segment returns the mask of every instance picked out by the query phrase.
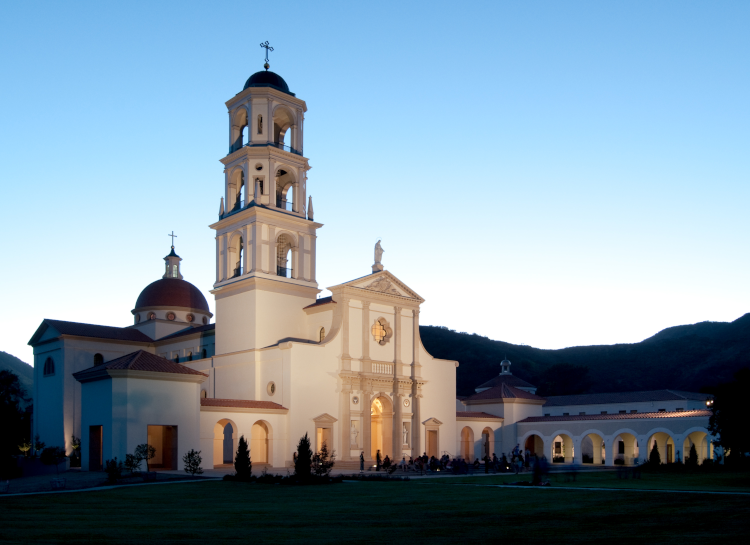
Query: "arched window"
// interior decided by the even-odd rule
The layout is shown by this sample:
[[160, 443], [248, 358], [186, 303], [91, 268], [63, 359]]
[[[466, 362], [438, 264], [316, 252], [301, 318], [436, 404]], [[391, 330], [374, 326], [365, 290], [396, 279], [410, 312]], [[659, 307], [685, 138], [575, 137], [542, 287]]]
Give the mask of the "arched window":
[[277, 240], [277, 275], [289, 278], [292, 278], [291, 255], [292, 246], [292, 242], [290, 238], [287, 234], [281, 234]]
[[207, 351], [208, 350], [204, 349], [202, 351], [202, 357], [204, 360], [207, 356]]
[[102, 354], [98, 353], [97, 352], [94, 356], [94, 365], [96, 366], [100, 365], [104, 363], [104, 359]]
[[243, 263], [244, 243], [243, 238], [240, 236], [238, 240], [237, 259], [236, 264], [234, 270], [233, 277], [237, 277], [243, 275]]
[[55, 371], [54, 360], [50, 357], [48, 357], [45, 361], [43, 369], [43, 375], [46, 376], [54, 375]]
[[325, 338], [326, 332], [324, 327], [322, 327], [320, 328], [319, 337], [319, 342], [323, 342]]

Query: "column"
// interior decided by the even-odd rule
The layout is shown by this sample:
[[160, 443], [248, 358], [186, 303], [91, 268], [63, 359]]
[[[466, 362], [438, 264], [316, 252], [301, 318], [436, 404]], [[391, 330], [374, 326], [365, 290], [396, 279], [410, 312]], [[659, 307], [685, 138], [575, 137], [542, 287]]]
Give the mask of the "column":
[[341, 434], [341, 445], [339, 450], [341, 453], [341, 458], [344, 460], [350, 460], [350, 446], [351, 442], [350, 437], [350, 428], [351, 424], [350, 409], [350, 398], [351, 386], [346, 384], [342, 386], [340, 405], [341, 403], [341, 418], [340, 422]]
[[[345, 362], [350, 359], [349, 344], [349, 299], [343, 298], [340, 303], [342, 307], [341, 311], [342, 313], [342, 359]], [[351, 368], [349, 360], [348, 362], [348, 369]], [[344, 363], [345, 367], [346, 363]]]
[[[297, 138], [297, 126], [293, 124], [290, 128], [289, 130], [291, 131], [290, 138], [290, 147], [291, 149], [296, 151], [297, 149], [297, 144], [296, 146]], [[296, 201], [295, 199], [295, 203], [296, 205]]]
[[421, 366], [419, 362], [419, 347], [420, 343], [419, 328], [419, 309], [412, 310], [413, 316], [413, 366], [412, 377], [417, 378], [421, 377]]
[[395, 306], [394, 309], [394, 344], [394, 376], [398, 376], [401, 375], [401, 315], [402, 307]]
[[222, 254], [221, 245], [221, 241], [222, 237], [220, 236], [215, 237], [216, 243], [216, 282], [222, 281], [221, 266], [221, 262], [222, 264], [221, 258]]
[[243, 274], [247, 274], [251, 271], [252, 265], [252, 245], [250, 242], [252, 235], [252, 229], [251, 225], [246, 225], [243, 229], [243, 235], [245, 247], [244, 250], [242, 268], [243, 266]]
[[614, 466], [614, 437], [609, 437], [604, 440], [605, 454], [605, 461], [604, 466]]
[[252, 248], [250, 252], [251, 254], [251, 261], [250, 265], [253, 272], [257, 272], [261, 269], [262, 261], [260, 252], [262, 247], [262, 225], [256, 221], [251, 224], [252, 236]]
[[399, 461], [402, 455], [403, 436], [402, 433], [403, 426], [402, 419], [402, 403], [403, 405], [402, 395], [398, 390], [399, 388], [398, 381], [394, 381], [394, 394], [393, 396], [394, 408], [392, 438], [393, 451], [392, 456], [395, 462]]
[[242, 166], [243, 168], [243, 178], [245, 194], [244, 202], [240, 203], [243, 208], [249, 205], [253, 198], [253, 192], [251, 189], [254, 183], [250, 173], [249, 161], [245, 161]]
[[276, 250], [275, 237], [275, 227], [270, 225], [268, 226], [269, 234], [269, 274], [275, 275], [278, 273], [277, 266]]
[[311, 234], [311, 244], [310, 267], [310, 282], [316, 282], [316, 240], [317, 238], [315, 234]]
[[362, 364], [362, 372], [371, 372], [371, 363], [369, 354], [370, 332], [369, 333], [370, 324], [369, 311], [370, 303], [362, 301], [362, 354], [361, 358]]
[[222, 280], [226, 280], [229, 276], [228, 271], [228, 235], [221, 235], [221, 252], [222, 274]]
[[573, 463], [578, 465], [582, 465], [582, 451], [581, 446], [583, 437], [573, 437], [572, 440], [573, 444], [574, 454]]
[[361, 392], [361, 399], [363, 419], [362, 440], [362, 446], [365, 460], [371, 460], [372, 456], [371, 449], [371, 392], [368, 384], [368, 386]]
[[412, 420], [412, 428], [411, 432], [412, 448], [412, 456], [422, 456], [421, 443], [421, 421], [420, 423], [421, 416], [420, 411], [421, 405], [420, 401], [421, 395], [417, 393], [418, 389], [417, 385], [413, 384], [412, 409], [413, 413]]

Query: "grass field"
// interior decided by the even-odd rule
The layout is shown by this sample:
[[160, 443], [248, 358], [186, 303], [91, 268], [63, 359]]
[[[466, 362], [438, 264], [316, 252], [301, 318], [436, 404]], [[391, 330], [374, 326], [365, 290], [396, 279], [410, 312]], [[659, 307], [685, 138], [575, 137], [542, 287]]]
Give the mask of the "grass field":
[[[578, 472], [574, 482], [569, 474], [561, 473], [552, 473], [546, 478], [551, 482], [552, 486], [584, 488], [619, 488], [653, 490], [687, 490], [737, 492], [750, 492], [750, 472], [724, 472], [704, 473], [698, 472], [692, 473], [688, 472], [679, 474], [671, 473], [656, 473], [642, 472], [640, 479], [619, 479], [615, 471], [598, 471], [594, 472]], [[450, 484], [505, 484], [517, 481], [531, 481], [531, 474], [527, 473], [522, 475], [504, 474], [476, 477], [456, 477], [445, 481]]]
[[[197, 483], [133, 487], [99, 492], [0, 498], [0, 543], [210, 543], [222, 541], [252, 542], [447, 543], [466, 542], [481, 539], [522, 539], [526, 541], [547, 537], [575, 543], [603, 537], [613, 543], [640, 538], [661, 542], [693, 542], [723, 538], [743, 541], [750, 529], [750, 499], [746, 496], [726, 496], [661, 492], [525, 489], [479, 486], [459, 483], [465, 479], [434, 479], [408, 482], [361, 482], [319, 487], [295, 487], [213, 481]], [[488, 485], [489, 478], [473, 479]]]

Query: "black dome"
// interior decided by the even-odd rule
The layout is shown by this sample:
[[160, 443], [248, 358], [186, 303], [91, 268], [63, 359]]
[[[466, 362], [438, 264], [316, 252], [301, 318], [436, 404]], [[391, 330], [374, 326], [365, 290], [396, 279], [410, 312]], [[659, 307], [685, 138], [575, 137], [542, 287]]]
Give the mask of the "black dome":
[[168, 278], [155, 281], [146, 287], [139, 296], [135, 305], [135, 310], [146, 307], [177, 307], [188, 308], [203, 311], [209, 313], [209, 308], [207, 302], [200, 290], [190, 283], [181, 279], [173, 278]]
[[283, 78], [275, 73], [267, 70], [257, 72], [251, 76], [246, 82], [243, 89], [244, 90], [251, 87], [270, 87], [295, 97], [294, 93], [291, 93], [287, 84]]

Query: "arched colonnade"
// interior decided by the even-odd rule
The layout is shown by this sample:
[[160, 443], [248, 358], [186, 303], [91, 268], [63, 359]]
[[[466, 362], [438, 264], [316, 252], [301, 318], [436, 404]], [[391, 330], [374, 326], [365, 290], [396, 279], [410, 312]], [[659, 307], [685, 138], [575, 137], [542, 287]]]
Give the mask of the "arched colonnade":
[[243, 429], [237, 425], [236, 421], [228, 418], [221, 418], [214, 426], [213, 455], [213, 467], [225, 466], [233, 463], [238, 446], [240, 436], [244, 436], [250, 449], [250, 456], [253, 464], [272, 464], [273, 458], [273, 428], [267, 420], [257, 420], [251, 425], [249, 430]]
[[685, 460], [694, 445], [699, 464], [714, 457], [713, 443], [705, 428], [695, 427], [679, 433], [663, 428], [654, 428], [643, 434], [639, 434], [631, 429], [623, 428], [608, 435], [597, 429], [590, 429], [576, 435], [565, 429], [560, 429], [546, 435], [536, 430], [528, 431], [521, 436], [518, 443], [525, 454], [544, 456], [552, 463], [588, 464], [612, 466], [620, 464], [625, 465], [634, 465], [647, 460], [655, 444], [659, 454], [661, 463], [673, 463]]

